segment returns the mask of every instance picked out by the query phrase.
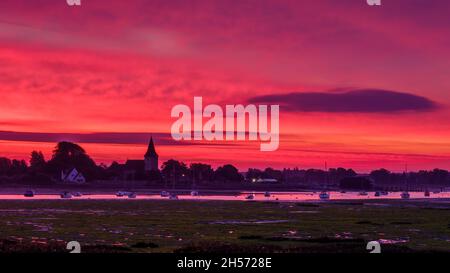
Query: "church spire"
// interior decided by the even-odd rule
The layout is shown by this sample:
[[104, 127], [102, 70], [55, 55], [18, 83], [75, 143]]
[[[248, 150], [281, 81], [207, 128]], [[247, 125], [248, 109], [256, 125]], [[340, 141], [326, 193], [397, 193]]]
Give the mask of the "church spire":
[[151, 137], [148, 147], [147, 151], [144, 156], [145, 157], [158, 157], [158, 154], [156, 152], [153, 141], [152, 137]]

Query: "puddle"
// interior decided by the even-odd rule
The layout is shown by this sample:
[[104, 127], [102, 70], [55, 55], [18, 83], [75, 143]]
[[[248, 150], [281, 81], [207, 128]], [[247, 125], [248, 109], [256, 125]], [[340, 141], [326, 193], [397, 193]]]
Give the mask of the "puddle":
[[377, 241], [381, 244], [396, 244], [405, 243], [409, 242], [409, 239], [404, 239], [398, 238], [400, 239], [380, 239]]
[[340, 239], [353, 239], [352, 233], [350, 232], [341, 232], [343, 233], [339, 233], [335, 234], [335, 238]]
[[289, 220], [251, 220], [247, 221], [235, 220], [228, 220], [226, 221], [217, 221], [209, 222], [209, 224], [265, 224], [282, 223], [289, 222]]

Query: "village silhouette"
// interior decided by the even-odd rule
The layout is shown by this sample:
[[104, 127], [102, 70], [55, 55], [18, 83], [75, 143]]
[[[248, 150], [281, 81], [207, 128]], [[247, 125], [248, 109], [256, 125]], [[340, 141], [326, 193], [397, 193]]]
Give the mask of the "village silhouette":
[[447, 170], [438, 169], [413, 172], [394, 173], [384, 169], [374, 170], [367, 174], [358, 174], [354, 170], [345, 168], [313, 169], [286, 168], [278, 170], [269, 167], [263, 170], [250, 168], [245, 172], [241, 172], [231, 164], [226, 164], [215, 169], [210, 164], [200, 163], [192, 163], [188, 165], [180, 161], [173, 159], [168, 160], [159, 165], [159, 156], [156, 150], [154, 140], [150, 138], [147, 149], [143, 154], [143, 158], [138, 160], [127, 160], [124, 164], [120, 164], [115, 161], [108, 166], [96, 163], [80, 145], [70, 142], [58, 142], [50, 159], [46, 160], [42, 152], [32, 150], [29, 162], [19, 160], [0, 157], [0, 185], [16, 185], [57, 187], [67, 185], [87, 185], [97, 187], [106, 187], [117, 186], [128, 188], [137, 186], [148, 187], [183, 188], [201, 188], [220, 189], [229, 188], [242, 189], [253, 188], [282, 189], [320, 189], [324, 188], [337, 189], [371, 190], [375, 189], [390, 190], [423, 190], [444, 188], [450, 186], [450, 178]]

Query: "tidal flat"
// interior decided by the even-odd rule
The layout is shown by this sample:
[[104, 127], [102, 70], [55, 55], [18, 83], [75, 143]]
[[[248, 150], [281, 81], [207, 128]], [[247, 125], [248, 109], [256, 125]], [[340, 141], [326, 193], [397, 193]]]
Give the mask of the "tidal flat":
[[78, 241], [81, 245], [81, 252], [170, 253], [203, 253], [207, 252], [238, 253], [365, 253], [367, 242], [376, 240], [381, 243], [382, 252], [450, 252], [450, 202], [446, 201], [435, 202], [423, 201], [387, 200], [307, 202], [196, 201], [180, 200], [0, 200], [0, 252], [68, 252], [65, 245], [70, 241]]

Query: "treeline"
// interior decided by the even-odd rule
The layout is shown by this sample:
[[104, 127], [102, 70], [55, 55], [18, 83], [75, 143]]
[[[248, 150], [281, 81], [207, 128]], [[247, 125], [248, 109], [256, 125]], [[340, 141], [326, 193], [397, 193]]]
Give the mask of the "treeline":
[[16, 183], [45, 185], [57, 183], [61, 176], [61, 171], [76, 168], [88, 179], [95, 179], [101, 176], [104, 170], [103, 166], [97, 166], [95, 162], [88, 156], [83, 148], [76, 144], [68, 142], [59, 142], [53, 152], [50, 160], [46, 161], [42, 151], [32, 151], [28, 163], [24, 160], [11, 160], [4, 157], [0, 157], [0, 183]]
[[[434, 170], [403, 173], [394, 173], [384, 169], [375, 170], [367, 175], [358, 175], [353, 169], [337, 168], [331, 168], [327, 171], [316, 169], [303, 170], [298, 168], [278, 170], [271, 168], [267, 168], [263, 170], [251, 168], [243, 175], [234, 165], [226, 164], [215, 169], [211, 165], [200, 163], [193, 163], [189, 165], [172, 159], [162, 163], [160, 171], [147, 173], [144, 179], [153, 184], [161, 183], [167, 186], [184, 185], [215, 185], [249, 183], [264, 179], [274, 179], [281, 184], [307, 186], [329, 185], [338, 187], [343, 183], [362, 183], [360, 179], [366, 179], [362, 182], [384, 187], [395, 186], [400, 186], [405, 184], [427, 186], [450, 186], [450, 177], [448, 171], [439, 169]], [[103, 164], [97, 165], [81, 146], [70, 142], [60, 142], [56, 146], [50, 159], [46, 160], [41, 151], [33, 151], [28, 162], [24, 160], [12, 160], [0, 156], [0, 183], [20, 184], [53, 184], [60, 182], [61, 172], [76, 168], [88, 181], [105, 180], [124, 180], [124, 165], [114, 162], [108, 166]]]
[[[47, 162], [42, 152], [38, 151], [33, 151], [28, 162], [24, 160], [11, 160], [4, 157], [0, 157], [0, 183], [7, 184], [25, 184], [48, 185], [58, 183], [61, 179], [61, 172], [70, 170], [75, 168], [85, 177], [87, 181], [93, 182], [97, 180], [124, 180], [124, 166], [115, 162], [108, 166], [103, 164], [97, 165], [81, 146], [70, 142], [60, 142], [56, 146], [50, 159]], [[239, 183], [244, 181], [244, 177], [239, 172], [237, 168], [229, 163], [214, 170], [211, 165], [199, 163], [194, 163], [187, 166], [185, 163], [174, 160], [168, 160], [162, 164], [161, 171], [149, 173], [143, 178], [152, 183], [157, 183], [173, 185], [186, 184], [232, 183]]]
[[450, 186], [450, 178], [448, 170], [436, 169], [430, 171], [422, 170], [417, 172], [399, 173], [394, 173], [389, 171], [385, 169], [378, 169], [380, 170], [375, 170], [370, 173], [370, 176], [376, 185], [387, 186], [392, 185], [396, 185], [407, 184], [412, 186], [416, 185], [417, 186]]
[[[160, 171], [154, 171], [139, 175], [138, 180], [146, 180], [151, 184], [163, 184], [166, 186], [184, 186], [199, 185], [222, 184], [227, 184], [240, 183], [244, 181], [243, 175], [239, 172], [237, 168], [230, 164], [227, 164], [216, 169], [213, 169], [211, 165], [200, 163], [193, 163], [188, 166], [186, 163], [171, 159], [162, 163]], [[126, 180], [124, 173], [124, 166], [114, 161], [110, 166], [104, 169], [106, 178], [116, 180]]]

